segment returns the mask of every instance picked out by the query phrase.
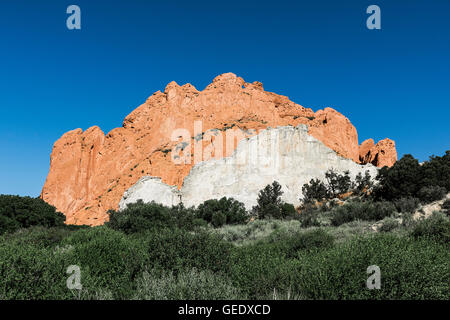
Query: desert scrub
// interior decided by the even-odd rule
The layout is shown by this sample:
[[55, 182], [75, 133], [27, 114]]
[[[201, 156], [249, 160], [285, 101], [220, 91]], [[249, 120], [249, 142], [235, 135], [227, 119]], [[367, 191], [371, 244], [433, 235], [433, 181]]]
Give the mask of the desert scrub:
[[135, 239], [120, 232], [101, 226], [77, 231], [61, 242], [62, 248], [71, 246], [69, 264], [67, 265], [76, 265], [80, 267], [83, 287], [91, 292], [102, 290], [110, 291], [115, 299], [119, 299], [130, 298], [133, 290], [133, 283], [138, 274], [142, 272], [148, 260], [148, 255], [143, 244]]
[[158, 230], [154, 230], [135, 236], [136, 241], [140, 243], [145, 247], [147, 259], [147, 265], [151, 268], [174, 271], [183, 270], [187, 268], [194, 268], [226, 273], [229, 267], [230, 254], [233, 247], [231, 243], [224, 241], [221, 236], [205, 230], [200, 230], [194, 233], [181, 229], [162, 229]]
[[183, 270], [175, 274], [172, 272], [160, 272], [153, 270], [149, 272], [145, 271], [141, 277], [137, 279], [137, 289], [133, 299], [146, 300], [231, 300], [246, 299], [239, 290], [234, 287], [229, 279], [206, 270], [199, 270], [192, 268], [193, 269]]
[[333, 209], [331, 222], [333, 226], [338, 226], [345, 223], [357, 220], [372, 221], [376, 221], [381, 220], [394, 214], [395, 210], [394, 205], [390, 202], [385, 201], [379, 202], [374, 202], [368, 201], [364, 202], [356, 201], [346, 203], [345, 205]]
[[[298, 273], [292, 290], [309, 299], [441, 299], [446, 300], [450, 299], [450, 276], [449, 269], [450, 253], [447, 246], [425, 239], [419, 240], [387, 234], [378, 234], [370, 236], [359, 237], [331, 248], [311, 253], [300, 251]], [[367, 290], [366, 285], [367, 276], [366, 269], [373, 264], [381, 268], [381, 290]]]
[[335, 238], [335, 243], [340, 243], [345, 242], [357, 236], [365, 235], [370, 234], [374, 232], [371, 228], [372, 222], [366, 221], [356, 220], [358, 221], [352, 221], [341, 225], [337, 227], [327, 226], [322, 228]]
[[232, 226], [228, 225], [214, 230], [215, 233], [222, 235], [224, 240], [228, 241], [240, 246], [250, 244], [262, 239], [269, 237], [274, 230], [297, 231], [300, 227], [299, 221], [295, 220], [285, 220], [265, 219], [263, 220], [257, 219], [242, 225], [234, 225]]
[[280, 292], [287, 292], [289, 289], [293, 280], [292, 276], [295, 275], [295, 268], [292, 268], [291, 260], [286, 259], [285, 255], [279, 247], [273, 244], [265, 243], [255, 243], [255, 244], [238, 247], [234, 249], [230, 262], [230, 276], [235, 286], [241, 289], [241, 291], [251, 299], [258, 299], [265, 298], [275, 289]]
[[7, 241], [11, 243], [22, 244], [29, 244], [38, 246], [43, 247], [52, 247], [56, 246], [65, 238], [69, 236], [73, 232], [67, 227], [54, 227], [48, 228], [41, 226], [32, 226], [34, 227], [20, 229], [12, 233], [6, 233], [0, 237]]
[[444, 214], [440, 212], [435, 212], [428, 218], [417, 222], [410, 233], [413, 238], [425, 238], [440, 242], [446, 244], [450, 244], [450, 219]]
[[67, 289], [66, 282], [67, 278], [66, 269], [70, 264], [70, 260], [68, 256], [64, 255], [54, 255], [54, 249], [45, 247], [41, 245], [4, 241], [0, 241], [0, 295], [3, 299], [24, 300], [37, 299], [41, 300], [52, 299], [69, 299], [73, 298], [72, 293]]
[[288, 258], [295, 258], [299, 250], [315, 250], [321, 248], [328, 248], [333, 246], [334, 240], [333, 236], [332, 236], [322, 229], [317, 229], [300, 232], [299, 231], [293, 232], [287, 232], [283, 230], [275, 230], [264, 242], [277, 246], [282, 253]]
[[389, 232], [399, 227], [400, 225], [400, 223], [394, 218], [388, 217], [382, 221], [382, 224], [380, 228], [379, 229], [380, 232]]

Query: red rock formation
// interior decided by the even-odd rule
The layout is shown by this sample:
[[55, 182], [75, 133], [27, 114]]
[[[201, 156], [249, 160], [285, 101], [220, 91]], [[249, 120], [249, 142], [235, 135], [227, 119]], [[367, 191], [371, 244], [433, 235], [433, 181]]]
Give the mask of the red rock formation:
[[372, 164], [379, 167], [388, 166], [392, 166], [396, 162], [397, 158], [397, 154], [394, 141], [387, 138], [380, 141], [375, 145], [373, 139], [369, 139], [364, 141], [361, 145], [359, 149], [359, 162], [363, 164], [371, 163]]
[[[121, 128], [114, 129], [106, 135], [96, 126], [83, 131], [79, 129], [64, 134], [54, 145], [51, 157], [50, 171], [41, 194], [42, 198], [67, 216], [66, 224], [102, 225], [108, 219], [107, 210], [116, 209], [124, 191], [134, 184], [144, 175], [148, 175], [161, 177], [163, 182], [180, 187], [184, 178], [189, 172], [193, 164], [177, 165], [172, 160], [172, 153], [178, 142], [170, 139], [174, 129], [185, 128], [194, 136], [194, 121], [202, 120], [202, 132], [212, 129], [224, 130], [232, 127], [257, 130], [276, 126], [305, 124], [309, 125], [309, 133], [342, 156], [360, 162], [363, 147], [359, 147], [356, 129], [345, 116], [330, 108], [315, 112], [290, 101], [287, 97], [264, 91], [261, 82], [247, 83], [241, 78], [231, 73], [226, 73], [215, 78], [213, 82], [202, 91], [189, 84], [180, 86], [174, 82], [169, 83], [163, 92], [157, 91], [143, 104], [126, 117]], [[369, 150], [362, 155], [363, 163], [371, 162], [377, 165], [392, 165], [396, 159], [395, 145], [392, 140], [383, 140]], [[191, 155], [194, 156], [193, 147], [194, 143], [190, 143]], [[225, 149], [225, 155], [229, 155], [233, 150]]]

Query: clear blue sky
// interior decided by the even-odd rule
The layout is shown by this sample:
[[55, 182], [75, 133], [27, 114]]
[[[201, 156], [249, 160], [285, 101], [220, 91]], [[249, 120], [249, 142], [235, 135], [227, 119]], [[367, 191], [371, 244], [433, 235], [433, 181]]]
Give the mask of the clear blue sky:
[[[328, 106], [333, 107], [348, 117], [357, 128], [360, 142], [370, 137], [377, 140], [387, 137], [395, 139], [399, 156], [409, 152], [422, 161], [432, 154], [441, 155], [450, 147], [450, 32], [450, 0], [425, 1], [405, 0], [338, 1], [334, 0], [296, 1], [233, 1], [114, 1], [76, 0], [70, 1], [2, 0], [0, 4], [0, 98], [1, 115], [0, 136], [0, 193], [38, 196], [46, 178], [53, 143], [66, 131], [98, 125], [105, 133], [121, 125], [123, 118], [155, 91], [162, 90], [172, 79], [181, 84], [189, 82], [201, 90], [220, 73], [232, 72], [249, 82], [262, 81], [266, 90], [288, 96], [292, 101], [315, 110]], [[66, 29], [66, 8], [72, 4], [80, 5], [82, 29], [77, 32]], [[381, 30], [367, 30], [365, 9], [373, 3], [381, 7]]]

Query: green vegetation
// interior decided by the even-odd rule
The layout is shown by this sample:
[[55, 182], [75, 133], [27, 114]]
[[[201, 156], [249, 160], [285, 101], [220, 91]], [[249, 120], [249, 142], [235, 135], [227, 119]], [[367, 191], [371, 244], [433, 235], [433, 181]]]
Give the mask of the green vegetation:
[[42, 200], [43, 199], [35, 198], [14, 196], [4, 195], [0, 195], [0, 234], [17, 230], [20, 228], [26, 228], [39, 225], [47, 227], [60, 226], [64, 225], [65, 217], [62, 213], [56, 212], [55, 208]]
[[[187, 208], [182, 205], [167, 207], [153, 203], [138, 202], [121, 211], [110, 211], [110, 221], [101, 227], [64, 226], [64, 216], [41, 200], [0, 195], [0, 299], [441, 299], [450, 300], [450, 235], [449, 200], [445, 201], [441, 211], [426, 219], [414, 220], [413, 215], [420, 205], [443, 197], [442, 192], [449, 190], [448, 167], [450, 156], [448, 151], [444, 157], [432, 157], [421, 166], [412, 156], [405, 156], [391, 168], [382, 168], [375, 184], [368, 175], [358, 175], [353, 182], [347, 173], [327, 172], [325, 183], [314, 179], [303, 187], [304, 195], [301, 207], [295, 208], [281, 200], [281, 187], [276, 181], [261, 190], [255, 208], [249, 214], [242, 203], [230, 198], [207, 201], [197, 207]], [[366, 288], [367, 268], [373, 264], [381, 269], [381, 290], [370, 290]], [[73, 265], [80, 267], [82, 289], [67, 289], [67, 268]]]

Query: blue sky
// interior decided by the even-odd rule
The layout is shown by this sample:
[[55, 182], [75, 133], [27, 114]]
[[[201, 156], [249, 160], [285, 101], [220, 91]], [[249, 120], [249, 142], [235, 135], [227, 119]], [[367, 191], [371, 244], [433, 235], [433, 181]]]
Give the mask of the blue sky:
[[[41, 1], [5, 0], [0, 2], [0, 106], [2, 122], [0, 126], [0, 193], [38, 196], [47, 176], [53, 143], [66, 131], [98, 125], [105, 133], [122, 124], [123, 118], [155, 91], [162, 90], [172, 79], [181, 84], [189, 82], [201, 90], [219, 74], [231, 71], [249, 82], [262, 81], [266, 90], [288, 96], [292, 101], [315, 110], [328, 106], [336, 109], [348, 117], [357, 128], [360, 142], [371, 137], [377, 141], [386, 137], [395, 139], [399, 156], [409, 152], [422, 161], [432, 154], [441, 155], [450, 147], [450, 28], [448, 22], [450, 14], [450, 0], [423, 1], [407, 0], [335, 1], [233, 1], [110, 1]], [[66, 25], [66, 7], [76, 3], [81, 9], [81, 30], [67, 30]], [[376, 3], [381, 9], [381, 30], [367, 30], [365, 8]]]

